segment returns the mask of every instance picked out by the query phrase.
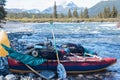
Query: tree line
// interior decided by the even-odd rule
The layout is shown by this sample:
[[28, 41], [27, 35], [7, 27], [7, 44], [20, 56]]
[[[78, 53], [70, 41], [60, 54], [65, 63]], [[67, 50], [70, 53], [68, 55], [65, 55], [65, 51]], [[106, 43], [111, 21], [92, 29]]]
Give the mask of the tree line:
[[115, 6], [113, 6], [111, 11], [110, 7], [105, 7], [103, 11], [104, 12], [97, 13], [99, 14], [95, 17], [102, 18], [116, 18], [118, 16], [118, 12]]
[[[93, 16], [93, 17], [102, 18], [116, 18], [118, 14], [118, 12], [115, 6], [113, 6], [111, 11], [110, 7], [105, 7], [103, 11], [99, 13], [98, 14], [97, 16]], [[61, 15], [60, 17], [64, 18], [62, 17], [73, 18], [71, 17], [80, 18], [89, 18], [90, 16], [89, 17], [89, 12], [87, 8], [84, 9], [84, 11], [81, 11], [80, 14], [78, 12], [76, 7], [73, 12], [72, 14], [70, 9], [68, 10], [68, 14], [64, 16], [64, 15], [62, 12]], [[56, 8], [57, 10], [56, 3], [57, 2], [55, 2], [53, 10], [53, 18], [58, 18], [57, 12]]]

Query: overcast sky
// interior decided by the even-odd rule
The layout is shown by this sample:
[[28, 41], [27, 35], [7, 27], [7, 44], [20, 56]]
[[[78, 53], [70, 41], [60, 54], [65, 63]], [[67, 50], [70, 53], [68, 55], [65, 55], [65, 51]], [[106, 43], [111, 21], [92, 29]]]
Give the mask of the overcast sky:
[[42, 10], [46, 9], [46, 8], [54, 5], [54, 1], [56, 1], [56, 5], [64, 5], [64, 4], [69, 2], [72, 1], [79, 7], [89, 7], [87, 8], [91, 7], [97, 3], [101, 1], [104, 1], [102, 0], [7, 0], [6, 5], [5, 7], [8, 8], [13, 8], [28, 9], [38, 9], [42, 11]]

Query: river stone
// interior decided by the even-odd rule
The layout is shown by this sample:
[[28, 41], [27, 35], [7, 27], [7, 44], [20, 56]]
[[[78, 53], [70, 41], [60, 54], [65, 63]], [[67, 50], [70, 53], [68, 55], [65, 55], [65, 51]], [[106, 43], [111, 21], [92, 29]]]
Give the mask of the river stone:
[[2, 74], [0, 77], [0, 80], [4, 80], [4, 76]]
[[99, 74], [96, 74], [93, 76], [98, 77], [99, 77]]
[[5, 76], [5, 79], [8, 80], [16, 80], [16, 76], [12, 74], [9, 74]]
[[84, 76], [81, 74], [79, 74], [78, 77], [82, 78]]
[[93, 77], [95, 76], [89, 75], [87, 76], [86, 77], [86, 78], [91, 79], [95, 78]]
[[42, 80], [42, 78], [40, 77], [38, 77], [37, 80]]
[[76, 79], [72, 76], [70, 76], [69, 75], [68, 80], [74, 80]]
[[102, 80], [103, 78], [103, 76], [99, 76], [99, 80], [100, 78]]
[[104, 75], [109, 76], [111, 74], [108, 72]]

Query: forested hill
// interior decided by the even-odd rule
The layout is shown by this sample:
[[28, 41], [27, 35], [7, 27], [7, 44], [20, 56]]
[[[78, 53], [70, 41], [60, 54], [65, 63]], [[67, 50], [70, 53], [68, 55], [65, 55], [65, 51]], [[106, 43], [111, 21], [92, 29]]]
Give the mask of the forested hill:
[[110, 10], [114, 5], [116, 7], [118, 12], [120, 12], [120, 0], [109, 0], [107, 1], [102, 1], [98, 3], [89, 9], [89, 15], [96, 15], [104, 10], [105, 7], [110, 7]]

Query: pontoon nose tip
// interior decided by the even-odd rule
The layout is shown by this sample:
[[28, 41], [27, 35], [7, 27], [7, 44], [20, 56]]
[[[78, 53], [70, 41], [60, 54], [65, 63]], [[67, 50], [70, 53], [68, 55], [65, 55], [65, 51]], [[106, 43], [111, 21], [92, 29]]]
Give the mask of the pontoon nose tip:
[[106, 63], [112, 64], [115, 64], [117, 60], [116, 58], [107, 58], [105, 59]]
[[117, 60], [118, 59], [114, 58], [114, 62], [117, 62]]
[[113, 63], [113, 64], [117, 62], [117, 59], [116, 58], [112, 58], [111, 62]]

